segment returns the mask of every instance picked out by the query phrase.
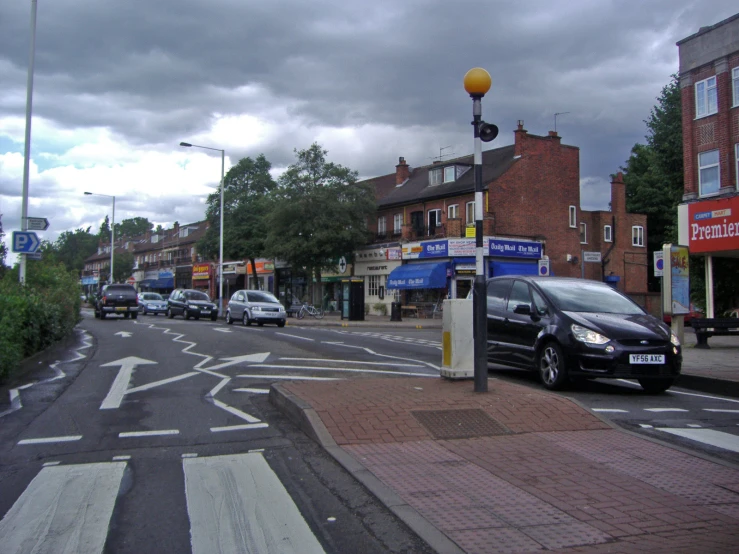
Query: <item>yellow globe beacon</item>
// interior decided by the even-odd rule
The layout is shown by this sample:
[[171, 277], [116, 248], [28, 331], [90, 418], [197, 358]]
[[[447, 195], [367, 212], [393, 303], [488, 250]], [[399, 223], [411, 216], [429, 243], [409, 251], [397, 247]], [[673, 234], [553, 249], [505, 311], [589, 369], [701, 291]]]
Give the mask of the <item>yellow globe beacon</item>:
[[484, 96], [489, 90], [491, 86], [491, 76], [486, 70], [478, 67], [469, 70], [464, 77], [464, 89], [472, 96]]

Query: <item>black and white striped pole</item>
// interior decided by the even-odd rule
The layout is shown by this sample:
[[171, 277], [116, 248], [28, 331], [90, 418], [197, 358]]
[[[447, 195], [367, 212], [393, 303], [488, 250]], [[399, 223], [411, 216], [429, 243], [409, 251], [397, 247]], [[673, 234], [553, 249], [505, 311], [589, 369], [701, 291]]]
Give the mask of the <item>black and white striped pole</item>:
[[473, 330], [474, 352], [474, 392], [487, 392], [488, 388], [487, 347], [487, 313], [483, 242], [483, 194], [482, 171], [482, 142], [492, 141], [498, 135], [498, 127], [482, 122], [481, 115], [481, 99], [489, 91], [491, 84], [491, 78], [488, 72], [481, 68], [473, 68], [467, 72], [464, 78], [464, 87], [473, 100], [474, 158], [475, 198], [474, 208], [475, 214], [476, 270], [473, 291]]

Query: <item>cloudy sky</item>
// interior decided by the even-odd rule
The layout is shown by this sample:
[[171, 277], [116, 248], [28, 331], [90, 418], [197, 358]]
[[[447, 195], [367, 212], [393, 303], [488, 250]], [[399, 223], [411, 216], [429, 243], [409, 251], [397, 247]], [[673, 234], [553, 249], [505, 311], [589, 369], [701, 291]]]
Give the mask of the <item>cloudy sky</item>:
[[[52, 227], [38, 236], [53, 242], [60, 232], [91, 226], [94, 233], [111, 209], [111, 198], [82, 195], [84, 191], [116, 196], [116, 221], [139, 216], [166, 227], [203, 219], [205, 196], [219, 185], [220, 153], [177, 146], [182, 141], [226, 150], [226, 169], [242, 157], [265, 154], [278, 173], [294, 160], [294, 149], [305, 149], [315, 140], [329, 151], [328, 159], [371, 177], [391, 173], [400, 155], [412, 166], [426, 165], [440, 155], [466, 155], [472, 153], [471, 102], [461, 83], [467, 70], [478, 65], [490, 71], [494, 85], [483, 101], [483, 118], [500, 126], [500, 136], [485, 148], [511, 145], [517, 120], [522, 119], [529, 133], [545, 134], [554, 128], [554, 113], [563, 143], [579, 146], [583, 209], [606, 209], [609, 178], [626, 160], [634, 143], [644, 141], [645, 121], [661, 90], [678, 68], [677, 41], [738, 12], [736, 0], [261, 0], [38, 0], [28, 216], [48, 218]], [[12, 0], [0, 7], [0, 212], [8, 246], [11, 232], [20, 228], [27, 79], [29, 60], [31, 0]]]

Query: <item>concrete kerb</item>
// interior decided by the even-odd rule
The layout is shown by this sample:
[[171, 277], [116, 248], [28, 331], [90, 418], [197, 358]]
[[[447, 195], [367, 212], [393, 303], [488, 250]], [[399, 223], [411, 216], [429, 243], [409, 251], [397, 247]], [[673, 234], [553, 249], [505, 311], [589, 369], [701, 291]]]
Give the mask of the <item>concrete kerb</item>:
[[301, 399], [289, 392], [281, 384], [273, 384], [270, 389], [269, 401], [311, 438], [319, 444], [345, 469], [372, 494], [433, 549], [440, 554], [466, 554], [461, 548], [404, 501], [394, 490], [387, 486], [354, 457], [337, 445], [313, 408]]

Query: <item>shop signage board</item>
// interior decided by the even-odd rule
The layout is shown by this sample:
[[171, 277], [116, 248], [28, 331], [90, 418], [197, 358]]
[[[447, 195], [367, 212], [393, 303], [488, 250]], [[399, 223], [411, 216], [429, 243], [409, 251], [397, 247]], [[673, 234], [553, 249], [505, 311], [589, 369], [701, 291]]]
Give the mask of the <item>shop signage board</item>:
[[[739, 250], [739, 196], [714, 200], [705, 200], [687, 205], [688, 219], [687, 237], [688, 241], [687, 245], [692, 254]], [[683, 235], [681, 228], [681, 240]]]
[[682, 315], [690, 313], [689, 259], [689, 247], [679, 245], [665, 244], [663, 250], [665, 265], [663, 273], [663, 306], [664, 314], [671, 315]]
[[541, 243], [530, 241], [519, 241], [489, 238], [489, 256], [509, 257], [533, 259], [540, 259], [542, 255], [542, 247]]
[[192, 269], [192, 278], [195, 280], [209, 279], [210, 273], [210, 264], [193, 264]]

